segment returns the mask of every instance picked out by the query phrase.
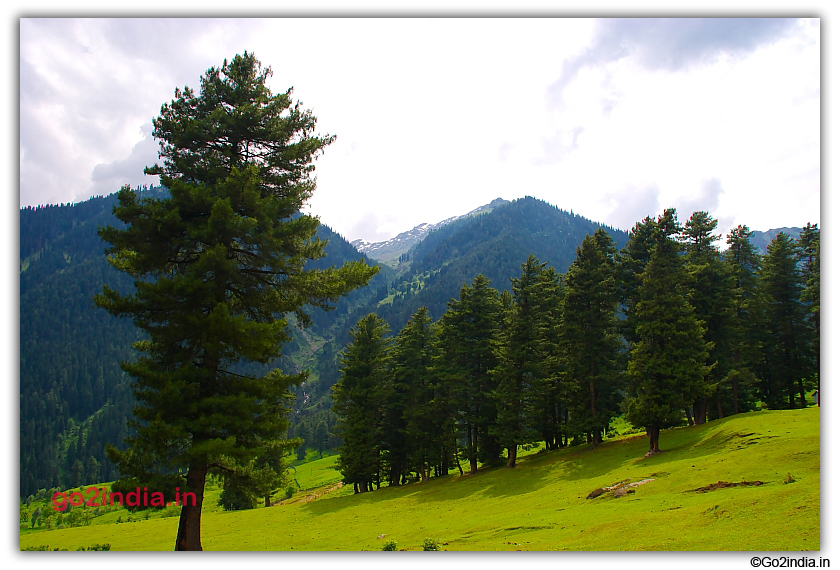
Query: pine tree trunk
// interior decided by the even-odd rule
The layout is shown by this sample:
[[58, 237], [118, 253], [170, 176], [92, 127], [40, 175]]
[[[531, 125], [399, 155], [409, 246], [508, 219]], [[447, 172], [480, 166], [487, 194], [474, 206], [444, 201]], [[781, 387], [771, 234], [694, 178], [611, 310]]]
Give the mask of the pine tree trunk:
[[[820, 364], [820, 350], [818, 342], [816, 352], [816, 378], [817, 400], [817, 404], [819, 408], [820, 373], [821, 371]], [[820, 336], [819, 317], [817, 317], [816, 334], [816, 338], [819, 340]]]
[[692, 416], [691, 411], [687, 406], [685, 409], [685, 413], [688, 421], [688, 425], [691, 426], [695, 425]]
[[[597, 424], [596, 392], [595, 387], [595, 382], [592, 377], [590, 380], [590, 400], [593, 425]], [[600, 433], [596, 431], [593, 435], [591, 448], [593, 448], [601, 443]], [[594, 361], [591, 365], [590, 372], [591, 376], [594, 376]]]
[[602, 443], [602, 431], [600, 428], [593, 430], [592, 441], [592, 447], [593, 449], [601, 443]]
[[265, 497], [264, 506], [266, 507], [270, 507], [271, 505], [270, 495], [266, 495]]
[[203, 502], [203, 497], [206, 479], [207, 467], [206, 463], [191, 463], [187, 476], [187, 491], [195, 493], [195, 505], [193, 505], [191, 497], [187, 500], [182, 499], [182, 507], [175, 547], [175, 551], [202, 551], [200, 531], [201, 531], [201, 514]]
[[738, 399], [739, 395], [739, 383], [736, 376], [733, 384], [734, 396], [734, 412], [736, 415], [739, 414], [739, 403]]
[[516, 466], [517, 450], [517, 446], [515, 445], [508, 448], [508, 458], [509, 456], [508, 464], [508, 468], [515, 468]]
[[723, 414], [722, 407], [720, 399], [720, 397], [717, 397], [716, 401], [718, 413], [718, 419], [722, 419], [724, 417]]
[[[736, 373], [733, 380], [734, 406], [734, 413], [735, 415], [739, 414], [739, 403], [738, 399], [739, 395], [739, 385], [738, 376]], [[740, 363], [741, 359], [740, 354], [740, 349], [736, 349], [735, 354], [735, 358], [734, 362], [736, 366]]]
[[701, 399], [697, 399], [694, 404], [694, 419], [695, 425], [701, 425], [706, 423], [706, 399], [705, 398]]
[[649, 428], [650, 442], [650, 453], [656, 453], [660, 452], [659, 443], [660, 427], [653, 427]]
[[801, 407], [806, 409], [807, 405], [807, 404], [804, 386], [802, 378], [799, 378], [798, 382], [800, 393]]

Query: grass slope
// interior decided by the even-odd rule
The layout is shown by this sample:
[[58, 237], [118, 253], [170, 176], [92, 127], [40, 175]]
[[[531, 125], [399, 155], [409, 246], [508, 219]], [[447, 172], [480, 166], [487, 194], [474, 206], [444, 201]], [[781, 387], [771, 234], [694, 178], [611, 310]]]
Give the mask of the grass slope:
[[[386, 540], [395, 540], [400, 549], [421, 550], [424, 539], [435, 538], [448, 550], [820, 550], [820, 498], [819, 407], [802, 410], [747, 413], [697, 427], [664, 431], [661, 443], [665, 453], [643, 459], [648, 444], [644, 436], [622, 436], [591, 451], [586, 446], [526, 456], [515, 470], [487, 469], [474, 476], [455, 476], [353, 496], [346, 487], [321, 495], [300, 493], [284, 504], [249, 511], [204, 513], [202, 539], [205, 550], [380, 550]], [[21, 534], [21, 547], [43, 545], [72, 549], [97, 543], [110, 543], [114, 550], [172, 550], [178, 523], [178, 518], [153, 519], [124, 524], [110, 524]], [[301, 488], [324, 483], [323, 491], [336, 485], [335, 455], [324, 459], [297, 467]], [[635, 481], [655, 479], [635, 488], [635, 493], [616, 498], [610, 493], [588, 500], [591, 491], [626, 480]], [[734, 483], [761, 481], [761, 486], [742, 486], [696, 491], [721, 481]]]

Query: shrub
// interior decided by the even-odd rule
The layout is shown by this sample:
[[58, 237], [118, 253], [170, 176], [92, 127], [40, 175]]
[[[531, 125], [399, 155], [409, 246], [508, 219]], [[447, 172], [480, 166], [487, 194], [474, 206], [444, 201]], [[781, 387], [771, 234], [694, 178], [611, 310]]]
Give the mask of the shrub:
[[388, 540], [384, 545], [382, 549], [384, 551], [397, 551], [397, 545], [396, 541], [392, 540]]
[[784, 484], [789, 484], [795, 482], [796, 480], [790, 473], [789, 471], [787, 474], [787, 476], [783, 481]]
[[87, 547], [80, 546], [75, 550], [80, 551], [110, 551], [111, 547], [111, 543], [107, 543], [103, 544], [95, 544], [91, 546]]
[[224, 488], [220, 496], [218, 503], [225, 511], [253, 509], [256, 508], [257, 504], [256, 498], [249, 492], [242, 488], [236, 485], [232, 485]]
[[440, 546], [438, 541], [432, 538], [425, 538], [423, 545], [423, 551], [440, 551]]

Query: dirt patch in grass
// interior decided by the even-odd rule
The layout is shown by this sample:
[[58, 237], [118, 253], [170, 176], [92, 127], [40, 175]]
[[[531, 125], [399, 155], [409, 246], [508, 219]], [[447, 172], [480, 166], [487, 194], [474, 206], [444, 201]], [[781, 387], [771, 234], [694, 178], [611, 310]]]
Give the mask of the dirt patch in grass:
[[759, 481], [748, 481], [734, 482], [717, 481], [719, 482], [692, 490], [694, 492], [699, 492], [703, 493], [725, 488], [749, 486], [760, 486], [766, 483], [765, 482]]
[[619, 498], [629, 494], [635, 493], [635, 487], [637, 487], [656, 480], [653, 478], [649, 478], [630, 483], [628, 478], [611, 486], [597, 489], [591, 492], [586, 498], [589, 499], [593, 499], [608, 493], [612, 492], [614, 497]]
[[293, 503], [309, 503], [318, 499], [343, 487], [345, 483], [339, 482], [331, 485], [320, 488], [301, 496], [300, 495], [294, 496], [288, 499], [283, 499], [272, 504], [272, 506]]
[[339, 489], [345, 485], [342, 481], [337, 483], [324, 489], [321, 489], [309, 494], [300, 501], [304, 503], [308, 503], [313, 501], [323, 496]]

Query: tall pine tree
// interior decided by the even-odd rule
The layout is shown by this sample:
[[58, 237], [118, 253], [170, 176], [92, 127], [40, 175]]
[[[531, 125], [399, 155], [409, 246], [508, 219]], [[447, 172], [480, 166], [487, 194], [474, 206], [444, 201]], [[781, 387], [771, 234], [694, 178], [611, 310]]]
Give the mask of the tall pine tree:
[[809, 352], [811, 359], [812, 373], [816, 380], [816, 386], [819, 390], [820, 354], [820, 264], [819, 260], [820, 250], [820, 231], [817, 224], [808, 223], [800, 234], [799, 241], [799, 255], [802, 272], [803, 288], [801, 300], [807, 307], [806, 326], [808, 331], [809, 347]]
[[575, 431], [586, 433], [593, 446], [598, 445], [612, 418], [620, 414], [620, 381], [622, 370], [622, 342], [619, 334], [617, 281], [615, 277], [616, 248], [610, 236], [600, 228], [594, 235], [587, 235], [577, 250], [577, 257], [567, 273], [562, 323], [562, 338], [568, 386], [574, 387], [572, 415]]
[[445, 412], [447, 399], [433, 369], [436, 348], [435, 337], [431, 318], [427, 307], [421, 307], [411, 318], [396, 338], [393, 360], [394, 392], [405, 395], [406, 403], [403, 410], [407, 440], [408, 459], [414, 471], [418, 473], [423, 481], [428, 480], [434, 467], [440, 465], [441, 453], [445, 446], [447, 432], [451, 433], [452, 422]]
[[496, 386], [494, 394], [497, 411], [497, 422], [490, 431], [508, 452], [508, 467], [516, 467], [517, 446], [534, 441], [541, 435], [556, 443], [558, 427], [549, 423], [560, 414], [552, 414], [558, 405], [556, 384], [558, 375], [553, 367], [558, 363], [551, 357], [552, 348], [548, 343], [555, 333], [554, 328], [558, 322], [561, 284], [553, 269], [548, 269], [533, 254], [522, 266], [522, 275], [518, 278], [512, 278], [511, 306], [506, 313], [498, 354], [498, 364], [493, 373]]
[[643, 273], [638, 302], [635, 311], [638, 322], [635, 333], [639, 340], [632, 345], [628, 373], [635, 394], [627, 400], [628, 419], [632, 424], [646, 428], [650, 441], [650, 453], [658, 453], [660, 430], [679, 423], [680, 413], [693, 398], [699, 385], [710, 369], [706, 365], [709, 349], [703, 338], [704, 331], [687, 298], [685, 267], [679, 244], [673, 237], [680, 232], [675, 209], [668, 209], [658, 218], [652, 255]]
[[724, 415], [721, 399], [721, 387], [731, 368], [730, 347], [732, 341], [734, 312], [733, 288], [730, 274], [715, 243], [719, 238], [714, 232], [719, 224], [706, 211], [694, 212], [683, 228], [682, 237], [686, 254], [689, 299], [705, 332], [705, 339], [710, 347], [708, 364], [709, 372], [697, 386], [693, 404], [693, 417], [695, 425], [706, 423], [709, 404], [713, 402], [717, 404], [715, 410], [717, 418]]
[[391, 375], [390, 356], [392, 341], [388, 336], [390, 329], [383, 319], [372, 313], [362, 318], [350, 332], [352, 340], [343, 353], [341, 359], [341, 377], [333, 388], [334, 410], [338, 417], [336, 432], [343, 440], [339, 450], [338, 466], [345, 483], [354, 485], [354, 491], [358, 493], [373, 490], [373, 486], [381, 482], [381, 462], [386, 396]]
[[494, 463], [501, 453], [501, 446], [489, 430], [496, 420], [496, 407], [492, 395], [495, 385], [492, 371], [496, 365], [496, 344], [498, 340], [502, 307], [498, 292], [490, 286], [490, 280], [482, 275], [478, 275], [471, 286], [465, 284], [461, 290], [459, 299], [450, 301], [447, 312], [440, 319], [438, 332], [439, 352], [438, 373], [448, 385], [453, 408], [456, 414], [459, 439], [463, 442], [461, 457], [469, 462], [472, 475], [477, 472], [479, 462]]
[[798, 250], [796, 242], [785, 232], [780, 232], [767, 248], [767, 253], [763, 259], [760, 279], [766, 302], [767, 323], [764, 342], [766, 367], [763, 376], [763, 395], [765, 403], [772, 408], [786, 408], [805, 407], [805, 377], [810, 376], [808, 332], [806, 328], [806, 308], [801, 299], [803, 286], [801, 272], [798, 266]]
[[724, 261], [727, 265], [732, 281], [734, 310], [733, 331], [730, 347], [731, 368], [728, 373], [721, 391], [728, 392], [728, 401], [734, 414], [753, 409], [756, 398], [755, 392], [758, 380], [755, 373], [763, 360], [761, 338], [764, 327], [764, 315], [758, 279], [761, 263], [761, 257], [757, 249], [750, 241], [753, 234], [746, 226], [740, 225], [731, 230], [727, 237], [728, 248], [724, 255]]
[[[360, 262], [322, 271], [305, 270], [307, 260], [322, 258], [325, 244], [314, 238], [319, 221], [299, 212], [314, 191], [313, 161], [334, 138], [315, 134], [315, 117], [291, 100], [291, 91], [274, 96], [266, 85], [270, 71], [248, 52], [205, 72], [198, 96], [189, 88], [175, 90], [175, 100], [163, 105], [152, 132], [159, 141], [163, 165], [145, 169], [148, 174], [159, 174], [171, 196], [142, 198], [128, 187], [121, 189], [115, 215], [127, 228], [104, 227], [99, 233], [109, 244], [110, 263], [134, 277], [136, 292], [127, 296], [107, 287], [95, 301], [114, 315], [130, 317], [149, 337], [135, 345], [144, 355], [123, 367], [134, 377], [136, 434], [128, 439], [129, 447], [124, 453], [110, 447], [109, 455], [127, 480], [172, 494], [177, 486], [196, 493], [197, 505], [183, 505], [176, 543], [176, 550], [201, 550], [200, 523], [206, 475], [251, 462], [268, 444], [287, 433], [288, 387], [305, 379], [306, 373], [290, 376], [277, 369], [262, 377], [240, 373], [237, 364], [250, 361], [268, 365], [280, 356], [283, 344], [289, 341], [286, 314], [293, 313], [306, 325], [305, 305], [328, 308], [341, 296], [366, 283], [377, 271]], [[178, 469], [186, 470], [186, 478], [176, 475]]]

